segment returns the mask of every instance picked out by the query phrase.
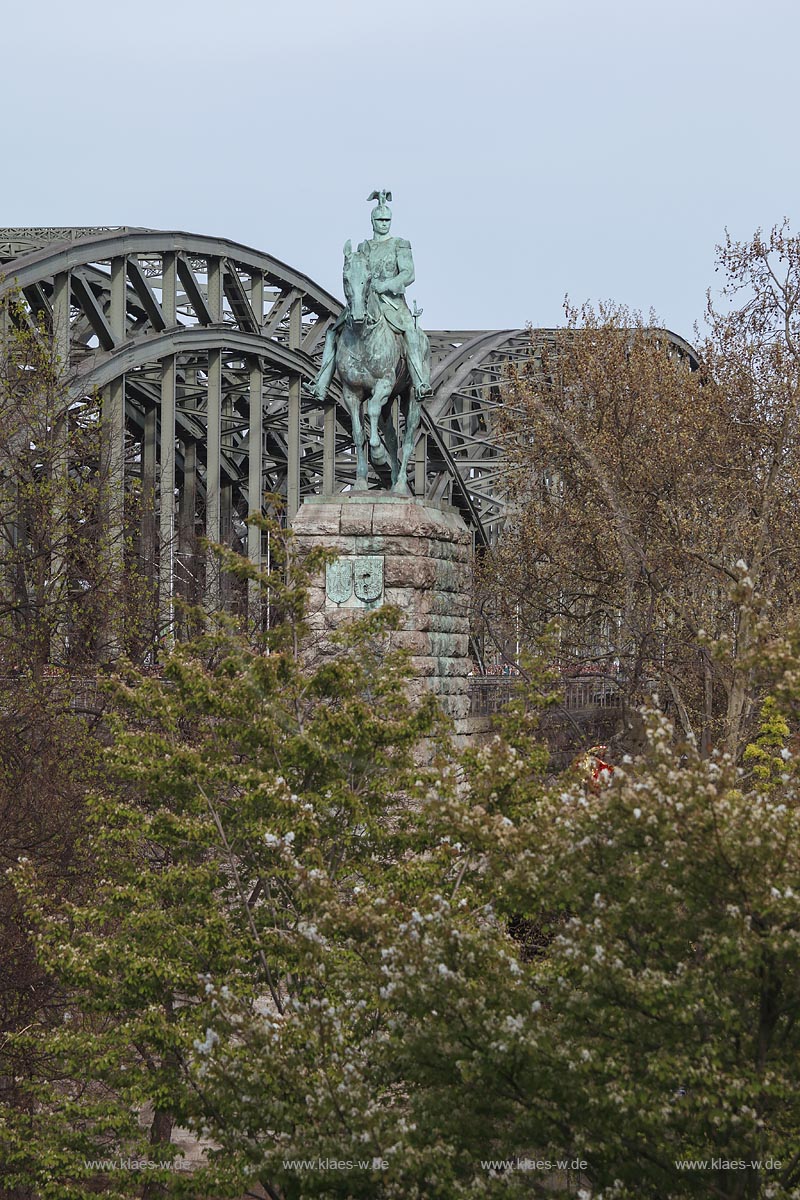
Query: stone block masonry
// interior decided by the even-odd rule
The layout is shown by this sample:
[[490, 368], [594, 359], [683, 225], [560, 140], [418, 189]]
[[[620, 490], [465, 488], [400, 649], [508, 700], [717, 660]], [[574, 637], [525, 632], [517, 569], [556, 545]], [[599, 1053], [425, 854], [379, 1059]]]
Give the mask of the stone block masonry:
[[295, 546], [301, 555], [321, 546], [337, 552], [337, 563], [312, 581], [310, 592], [310, 620], [313, 652], [327, 653], [330, 633], [361, 610], [387, 604], [397, 605], [404, 617], [403, 628], [391, 636], [393, 645], [409, 650], [412, 670], [409, 693], [420, 697], [426, 690], [436, 695], [444, 712], [452, 718], [457, 735], [470, 731], [470, 699], [467, 678], [473, 666], [469, 657], [469, 599], [471, 535], [457, 510], [386, 492], [372, 491], [306, 498], [292, 522]]

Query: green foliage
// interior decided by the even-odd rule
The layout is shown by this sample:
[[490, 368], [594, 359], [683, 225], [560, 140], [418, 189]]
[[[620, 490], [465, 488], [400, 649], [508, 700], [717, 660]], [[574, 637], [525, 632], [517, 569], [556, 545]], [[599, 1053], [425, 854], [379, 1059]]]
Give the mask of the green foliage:
[[[102, 748], [86, 718], [71, 711], [70, 690], [57, 682], [23, 677], [4, 681], [4, 695], [0, 710], [0, 1023], [0, 1192], [12, 1163], [28, 1163], [31, 1151], [28, 1140], [31, 1083], [49, 1074], [54, 1064], [47, 1036], [69, 1005], [63, 982], [42, 967], [21, 902], [6, 873], [19, 860], [36, 869], [41, 905], [57, 907], [65, 897], [85, 896], [90, 888], [93, 868], [83, 841], [84, 797], [88, 782], [99, 774]], [[4, 1114], [10, 1114], [15, 1130], [7, 1140], [3, 1130]]]
[[[743, 790], [744, 774], [725, 759], [702, 759], [691, 745], [676, 762], [672, 728], [652, 714], [645, 758], [619, 766], [610, 784], [593, 793], [581, 782], [547, 787], [520, 751], [497, 739], [472, 756], [469, 782], [448, 774], [422, 798], [414, 845], [396, 863], [386, 862], [372, 889], [355, 891], [344, 905], [317, 893], [315, 926], [309, 932], [303, 972], [325, 986], [305, 990], [286, 1013], [256, 1016], [233, 997], [218, 999], [217, 1037], [199, 1071], [217, 1107], [226, 1113], [228, 1142], [246, 1149], [254, 1174], [288, 1196], [396, 1196], [573, 1195], [580, 1183], [593, 1197], [797, 1196], [798, 1178], [793, 1146], [800, 1114], [798, 1084], [800, 808], [794, 788], [784, 781], [781, 794]], [[284, 1169], [286, 1159], [360, 1157], [389, 1162], [378, 1174], [305, 1169], [299, 1179]], [[587, 1162], [578, 1179], [543, 1171], [494, 1172], [487, 1164], [517, 1158]], [[520, 912], [538, 920], [545, 936], [538, 953], [530, 954], [510, 936], [510, 920]], [[710, 1167], [711, 1159], [782, 1162], [782, 1169], [732, 1173]], [[685, 1159], [709, 1160], [708, 1170], [677, 1168]]]
[[732, 1172], [677, 1172], [677, 1159], [774, 1159], [791, 1164], [800, 1114], [797, 1098], [800, 945], [798, 940], [800, 807], [789, 782], [777, 794], [743, 790], [743, 774], [723, 759], [702, 760], [690, 745], [677, 763], [671, 727], [651, 716], [647, 758], [618, 768], [610, 785], [591, 795], [580, 784], [547, 790], [536, 806], [535, 819], [521, 823], [513, 845], [487, 862], [498, 910], [535, 913], [547, 906], [561, 914], [545, 958], [521, 968], [528, 977], [518, 994], [518, 1028], [496, 1031], [492, 1053], [480, 1055], [479, 1091], [493, 1075], [506, 1076], [501, 1090], [516, 1115], [516, 1143], [541, 1150], [556, 1145], [588, 1161], [594, 1196], [795, 1195], [796, 1169], [749, 1179], [744, 1192]]
[[[257, 1184], [278, 1199], [545, 1196], [667, 1200], [715, 1195], [797, 1200], [800, 1031], [800, 806], [789, 759], [767, 787], [725, 757], [702, 757], [690, 742], [677, 755], [671, 726], [650, 713], [646, 751], [598, 788], [577, 779], [548, 780], [532, 714], [520, 702], [502, 732], [457, 761], [430, 706], [414, 707], [403, 698], [403, 657], [385, 651], [398, 614], [384, 609], [346, 627], [334, 653], [303, 659], [305, 568], [285, 558], [264, 582], [289, 617], [255, 643], [228, 617], [206, 620], [195, 641], [176, 648], [162, 679], [143, 678], [130, 666], [116, 684], [114, 729], [101, 786], [91, 789], [86, 847], [95, 870], [93, 887], [55, 902], [33, 863], [19, 865], [14, 877], [36, 926], [41, 960], [69, 997], [68, 1017], [43, 1035], [50, 1066], [28, 1082], [28, 1111], [5, 1112], [0, 1138], [5, 1184], [42, 1200], [147, 1196], [237, 1196]], [[799, 700], [793, 642], [765, 654], [760, 669], [786, 712]], [[771, 1170], [678, 1169], [678, 1160], [780, 1160]], [[180, 1128], [201, 1139], [204, 1166], [181, 1171]], [[85, 1164], [131, 1158], [151, 1161], [145, 1174]], [[515, 1168], [517, 1160], [585, 1162], [581, 1169]], [[783, 737], [777, 708], [765, 705], [764, 739]]]
[[[308, 667], [300, 656], [307, 573], [316, 563], [289, 562], [273, 529], [273, 572], [260, 582], [288, 618], [252, 645], [232, 617], [195, 618], [202, 627], [196, 639], [175, 649], [162, 678], [142, 677], [130, 663], [115, 684], [104, 784], [90, 794], [85, 836], [97, 879], [92, 894], [54, 903], [32, 861], [18, 866], [15, 879], [35, 926], [41, 959], [71, 997], [71, 1019], [48, 1036], [48, 1050], [58, 1064], [58, 1081], [31, 1085], [31, 1115], [13, 1118], [1, 1137], [10, 1185], [32, 1185], [36, 1195], [76, 1198], [95, 1194], [97, 1172], [83, 1161], [135, 1156], [171, 1161], [170, 1131], [175, 1124], [208, 1127], [214, 1122], [194, 1066], [218, 1019], [216, 995], [232, 990], [253, 1015], [265, 1003], [280, 1016], [303, 996], [324, 991], [324, 980], [307, 974], [307, 943], [323, 909], [359, 888], [370, 890], [401, 842], [410, 797], [431, 774], [414, 763], [420, 740], [441, 741], [434, 702], [413, 705], [403, 698], [404, 655], [386, 652], [387, 633], [398, 625], [398, 613], [384, 608], [342, 632], [335, 652]], [[209, 1167], [204, 1185], [216, 1195], [241, 1192], [244, 1151], [238, 1146]], [[147, 1176], [181, 1193], [186, 1177], [168, 1168]], [[137, 1179], [115, 1172], [109, 1195], [133, 1195]], [[150, 1131], [138, 1129], [134, 1112], [150, 1105]], [[228, 557], [229, 567], [251, 573], [253, 568]]]
[[790, 731], [788, 722], [779, 709], [774, 697], [768, 696], [762, 705], [758, 735], [754, 741], [746, 746], [743, 757], [743, 762], [750, 767], [753, 777], [764, 790], [772, 790], [777, 780], [786, 774], [787, 764], [791, 757], [787, 747]]

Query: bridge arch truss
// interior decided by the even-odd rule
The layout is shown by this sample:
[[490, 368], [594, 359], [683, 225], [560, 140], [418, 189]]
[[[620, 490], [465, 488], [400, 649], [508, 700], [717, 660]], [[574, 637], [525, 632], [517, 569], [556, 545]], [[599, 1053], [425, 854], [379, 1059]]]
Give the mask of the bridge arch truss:
[[[42, 321], [53, 330], [58, 356], [67, 369], [74, 404], [100, 393], [110, 440], [112, 469], [122, 484], [125, 473], [138, 472], [143, 492], [153, 494], [161, 543], [175, 536], [175, 499], [202, 509], [207, 537], [224, 541], [265, 492], [282, 494], [290, 517], [306, 494], [347, 486], [355, 476], [344, 412], [334, 404], [320, 409], [308, 388], [317, 371], [326, 331], [341, 311], [341, 302], [301, 273], [266, 254], [219, 238], [127, 228], [100, 230], [0, 230], [0, 297], [15, 291], [32, 325]], [[417, 454], [416, 487], [430, 497], [453, 499], [485, 541], [480, 515], [487, 502], [483, 495], [473, 500], [462, 465], [477, 479], [464, 451], [467, 437], [475, 444], [475, 427], [465, 434], [461, 393], [453, 386], [452, 353], [463, 363], [465, 347], [451, 347], [438, 335], [442, 397], [435, 396]], [[249, 551], [258, 557], [257, 531], [251, 530]]]
[[[162, 612], [169, 614], [178, 573], [198, 570], [197, 534], [237, 547], [259, 563], [264, 553], [261, 531], [243, 520], [270, 493], [281, 495], [290, 518], [306, 495], [347, 489], [356, 477], [345, 414], [334, 383], [329, 404], [321, 408], [311, 391], [328, 329], [341, 311], [341, 302], [302, 273], [264, 253], [221, 238], [132, 228], [100, 229], [0, 230], [0, 299], [13, 293], [21, 320], [51, 329], [74, 407], [100, 395], [111, 482], [123, 494], [134, 478], [143, 497], [139, 554], [159, 587]], [[415, 454], [414, 493], [458, 506], [480, 545], [496, 538], [505, 513], [502, 452], [494, 427], [508, 368], [530, 360], [531, 330], [431, 332], [433, 397], [427, 402]]]

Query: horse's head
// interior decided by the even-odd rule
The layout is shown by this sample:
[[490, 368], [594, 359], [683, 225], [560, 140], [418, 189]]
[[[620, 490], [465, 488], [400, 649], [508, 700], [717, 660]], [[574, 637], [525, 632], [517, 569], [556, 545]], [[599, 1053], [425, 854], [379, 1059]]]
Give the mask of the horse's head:
[[366, 322], [370, 279], [369, 266], [366, 256], [357, 251], [353, 253], [350, 239], [344, 246], [343, 287], [348, 306], [348, 319], [358, 328]]

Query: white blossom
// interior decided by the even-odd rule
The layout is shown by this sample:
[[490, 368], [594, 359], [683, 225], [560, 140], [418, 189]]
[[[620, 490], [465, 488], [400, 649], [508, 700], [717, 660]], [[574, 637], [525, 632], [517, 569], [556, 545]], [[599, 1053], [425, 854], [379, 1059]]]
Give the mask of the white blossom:
[[215, 1031], [209, 1027], [206, 1031], [205, 1041], [194, 1040], [194, 1048], [201, 1054], [208, 1054], [215, 1045], [219, 1042], [219, 1038]]

